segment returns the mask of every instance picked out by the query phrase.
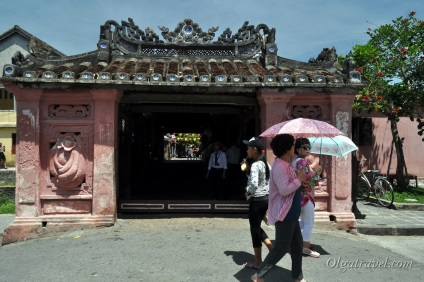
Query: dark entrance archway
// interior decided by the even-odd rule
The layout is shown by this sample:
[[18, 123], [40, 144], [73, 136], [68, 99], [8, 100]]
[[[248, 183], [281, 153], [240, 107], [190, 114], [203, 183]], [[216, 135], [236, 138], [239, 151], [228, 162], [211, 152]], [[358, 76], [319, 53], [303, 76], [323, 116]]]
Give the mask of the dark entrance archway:
[[238, 95], [226, 96], [226, 103], [221, 103], [222, 96], [212, 95], [201, 101], [194, 102], [193, 95], [166, 94], [158, 94], [156, 99], [143, 100], [143, 94], [124, 94], [119, 111], [120, 122], [119, 137], [119, 187], [119, 211], [127, 212], [244, 212], [247, 206], [242, 191], [244, 185], [245, 177], [241, 175], [228, 179], [226, 200], [220, 201], [215, 201], [209, 184], [205, 177], [207, 169], [207, 155], [197, 159], [188, 159], [184, 156], [170, 158], [167, 154], [163, 138], [167, 133], [186, 132], [203, 134], [206, 130], [213, 133], [201, 148], [215, 141], [221, 141], [227, 148], [233, 144], [241, 149], [241, 158], [246, 154], [241, 141], [254, 135], [259, 127], [257, 102], [255, 97], [248, 97], [244, 95]]

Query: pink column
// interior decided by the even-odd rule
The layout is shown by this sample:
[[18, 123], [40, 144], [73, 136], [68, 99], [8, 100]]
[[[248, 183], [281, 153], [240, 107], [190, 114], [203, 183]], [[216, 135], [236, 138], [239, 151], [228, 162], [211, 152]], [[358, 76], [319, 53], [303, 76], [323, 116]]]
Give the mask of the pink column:
[[[269, 92], [259, 92], [257, 96], [260, 106], [261, 128], [261, 132], [265, 131], [266, 129], [275, 124], [287, 120], [287, 105], [290, 99], [295, 95], [291, 93]], [[267, 159], [270, 164], [272, 164], [274, 160], [275, 156], [270, 148], [270, 144], [271, 138], [264, 138], [267, 150]]]
[[95, 103], [94, 142], [94, 158], [93, 181], [93, 208], [92, 212], [94, 216], [109, 218], [115, 221], [117, 208], [116, 205], [116, 153], [117, 131], [117, 103], [121, 97], [121, 93], [115, 90], [90, 90]]
[[[330, 179], [328, 183], [328, 191], [330, 195], [329, 212], [334, 218], [339, 228], [353, 228], [356, 224], [356, 220], [353, 213], [351, 211], [352, 206], [351, 191], [352, 186], [351, 175], [352, 171], [351, 160], [351, 153], [343, 157], [332, 158], [331, 166], [332, 166]], [[354, 94], [330, 94], [331, 102], [331, 123], [343, 132], [346, 136], [351, 137], [352, 107], [352, 103], [354, 98]]]
[[40, 98], [43, 91], [39, 89], [24, 89], [20, 88], [15, 85], [7, 85], [6, 89], [15, 95], [16, 101], [17, 127], [16, 167], [16, 213], [14, 223], [6, 228], [3, 235], [3, 244], [5, 244], [31, 237], [31, 233], [41, 227], [41, 223], [38, 217], [40, 215], [39, 196], [40, 170], [39, 140], [40, 128], [39, 118]]

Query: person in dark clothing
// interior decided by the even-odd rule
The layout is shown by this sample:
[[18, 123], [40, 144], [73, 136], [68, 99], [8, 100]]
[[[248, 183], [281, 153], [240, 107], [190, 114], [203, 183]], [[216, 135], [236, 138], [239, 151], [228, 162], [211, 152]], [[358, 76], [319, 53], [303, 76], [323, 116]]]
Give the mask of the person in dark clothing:
[[274, 137], [271, 142], [271, 147], [276, 157], [272, 165], [269, 188], [269, 196], [268, 219], [269, 224], [275, 225], [275, 244], [263, 262], [258, 272], [251, 277], [251, 281], [260, 282], [264, 281], [264, 277], [283, 256], [290, 251], [292, 262], [292, 278], [297, 282], [304, 282], [302, 268], [302, 260], [303, 242], [302, 235], [298, 219], [301, 211], [301, 194], [302, 182], [306, 180], [306, 175], [304, 171], [300, 170], [297, 175], [292, 167], [291, 163], [294, 158], [294, 137], [289, 134], [282, 134]]
[[265, 231], [261, 227], [261, 223], [267, 211], [268, 207], [269, 181], [270, 173], [270, 169], [265, 156], [265, 147], [260, 138], [254, 137], [249, 140], [244, 140], [243, 142], [247, 147], [247, 159], [245, 171], [248, 179], [245, 194], [249, 202], [249, 217], [250, 229], [255, 258], [254, 262], [247, 262], [244, 266], [248, 268], [259, 269], [262, 263], [262, 242], [267, 246], [268, 250], [272, 250], [272, 243]]

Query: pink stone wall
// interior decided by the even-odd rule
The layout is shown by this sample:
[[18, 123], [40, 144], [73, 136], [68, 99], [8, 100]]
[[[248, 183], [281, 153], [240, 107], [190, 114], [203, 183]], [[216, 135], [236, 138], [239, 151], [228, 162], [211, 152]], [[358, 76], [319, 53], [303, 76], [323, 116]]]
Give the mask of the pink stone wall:
[[[387, 173], [387, 167], [388, 167], [391, 145], [393, 138], [391, 132], [390, 124], [387, 118], [382, 117], [380, 118], [372, 118], [372, 126], [373, 130], [372, 139], [372, 145], [362, 146], [359, 147], [362, 154], [367, 160], [365, 164], [366, 168], [371, 169], [380, 169], [382, 172]], [[418, 136], [417, 122], [411, 122], [409, 118], [400, 118], [398, 125], [399, 136], [405, 138], [403, 145], [405, 160], [407, 165], [408, 173], [416, 175], [419, 177], [424, 177], [424, 162], [423, 153], [424, 143], [422, 140], [423, 136]], [[396, 152], [394, 147], [392, 162], [390, 169], [390, 173], [396, 174]]]
[[[258, 98], [261, 108], [261, 132], [275, 124], [289, 119], [299, 117], [312, 118], [328, 122], [338, 128], [348, 136], [351, 137], [351, 126], [352, 112], [351, 108], [356, 89], [346, 93], [337, 94], [313, 93], [309, 92], [303, 93], [296, 93], [262, 92], [258, 94]], [[351, 193], [351, 155], [340, 158], [325, 156], [319, 156], [319, 161], [323, 168], [326, 179], [320, 183], [316, 190], [316, 221], [330, 221], [330, 216], [334, 218], [340, 228], [350, 228], [355, 226], [356, 221], [351, 211], [352, 204]], [[270, 145], [271, 138], [265, 138], [269, 153], [268, 160], [271, 164], [275, 157], [271, 152]]]
[[88, 90], [70, 91], [21, 88], [12, 84], [5, 87], [15, 95], [17, 110], [16, 214], [14, 223], [5, 230], [2, 243], [9, 243], [28, 238], [40, 236], [42, 228], [57, 230], [61, 226], [66, 226], [68, 230], [74, 228], [112, 225], [116, 220], [116, 151], [115, 146], [117, 134], [117, 104], [121, 96], [121, 92], [114, 90]]

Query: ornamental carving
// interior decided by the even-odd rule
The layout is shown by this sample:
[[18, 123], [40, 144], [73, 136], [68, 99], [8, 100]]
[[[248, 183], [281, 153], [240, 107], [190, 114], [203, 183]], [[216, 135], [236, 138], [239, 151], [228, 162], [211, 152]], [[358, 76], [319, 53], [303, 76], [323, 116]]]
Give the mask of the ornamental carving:
[[293, 106], [292, 106], [288, 114], [289, 117], [294, 118], [308, 118], [313, 119], [320, 120], [322, 116], [322, 110], [320, 106], [316, 106], [308, 105], [305, 106], [301, 105], [295, 105]]
[[53, 105], [49, 105], [48, 110], [48, 116], [51, 118], [58, 118], [75, 119], [79, 119], [90, 118], [91, 116], [91, 109], [90, 105], [69, 105], [59, 104], [55, 104]]
[[245, 42], [251, 42], [260, 36], [260, 32], [262, 29], [264, 36], [263, 40], [267, 42], [264, 43], [275, 43], [275, 32], [276, 32], [275, 28], [269, 29], [267, 25], [263, 24], [258, 25], [256, 28], [252, 25], [248, 25], [249, 21], [246, 21], [241, 28], [238, 29], [238, 32], [231, 36], [232, 32], [228, 27], [219, 37], [218, 42], [226, 43]]
[[[120, 26], [116, 21], [110, 20], [101, 26], [100, 40], [98, 46], [100, 51], [105, 51], [105, 54], [126, 54], [151, 55], [219, 55], [226, 56], [243, 55], [251, 57], [257, 56], [265, 47], [267, 43], [275, 43], [275, 28], [270, 29], [267, 25], [263, 24], [256, 26], [250, 25], [247, 20], [234, 36], [228, 27], [214, 42], [215, 33], [218, 29], [218, 26], [209, 28], [206, 32], [201, 29], [198, 24], [194, 22], [190, 19], [186, 19], [178, 24], [172, 32], [168, 27], [158, 26], [164, 39], [160, 41], [158, 36], [152, 28], [148, 27], [144, 30], [140, 29], [130, 17], [127, 21], [122, 21]], [[194, 45], [193, 49], [190, 45]]]
[[85, 181], [86, 161], [82, 152], [81, 144], [80, 143], [75, 136], [67, 135], [59, 138], [54, 146], [50, 149], [49, 156], [49, 168], [51, 176], [50, 182], [58, 188], [67, 189], [77, 188]]
[[[116, 21], [112, 20], [107, 21], [102, 27], [101, 25], [102, 35], [108, 35], [107, 31], [111, 31], [111, 27], [113, 26], [116, 28], [113, 32], [114, 38], [117, 38], [117, 35], [127, 41], [132, 42], [139, 42], [143, 41], [148, 42], [159, 41], [158, 35], [149, 27], [146, 28], [145, 31], [141, 30], [134, 22], [132, 18], [128, 18], [128, 22], [126, 21], [121, 21], [121, 26]], [[109, 39], [111, 38], [106, 38]]]
[[169, 28], [162, 26], [157, 27], [162, 31], [162, 35], [167, 42], [178, 43], [196, 43], [200, 44], [205, 43], [209, 43], [214, 39], [215, 33], [219, 27], [213, 27], [207, 30], [209, 31], [204, 33], [197, 23], [195, 23], [190, 19], [185, 19], [184, 21], [179, 23], [173, 32], [169, 32]]

